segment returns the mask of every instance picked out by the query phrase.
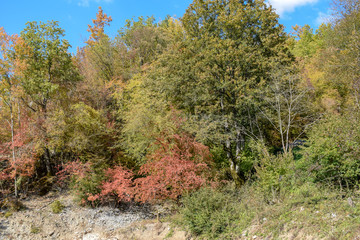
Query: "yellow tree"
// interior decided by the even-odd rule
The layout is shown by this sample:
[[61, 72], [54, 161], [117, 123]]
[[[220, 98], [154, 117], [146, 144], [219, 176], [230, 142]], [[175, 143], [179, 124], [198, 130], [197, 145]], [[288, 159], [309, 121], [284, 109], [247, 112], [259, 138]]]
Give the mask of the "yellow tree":
[[98, 42], [100, 38], [104, 36], [104, 28], [106, 25], [109, 26], [112, 20], [111, 16], [106, 15], [108, 14], [103, 13], [103, 11], [101, 7], [99, 7], [99, 10], [97, 14], [96, 15], [96, 19], [92, 19], [93, 25], [94, 26], [88, 25], [88, 29], [87, 31], [91, 33], [91, 34], [88, 41], [86, 42], [89, 44], [91, 44], [95, 42]]
[[18, 117], [18, 129], [21, 126], [19, 97], [20, 93], [19, 83], [20, 77], [19, 73], [23, 67], [17, 59], [16, 51], [21, 52], [26, 51], [26, 47], [23, 40], [16, 35], [8, 35], [5, 31], [3, 27], [0, 27], [0, 90], [1, 110], [1, 117], [5, 118], [10, 127], [11, 140], [5, 139], [0, 140], [0, 144], [6, 142], [11, 142], [10, 146], [13, 171], [15, 191], [15, 196], [18, 196], [17, 185], [16, 183], [17, 179], [17, 171], [15, 141], [15, 130], [16, 124], [14, 115], [17, 107]]

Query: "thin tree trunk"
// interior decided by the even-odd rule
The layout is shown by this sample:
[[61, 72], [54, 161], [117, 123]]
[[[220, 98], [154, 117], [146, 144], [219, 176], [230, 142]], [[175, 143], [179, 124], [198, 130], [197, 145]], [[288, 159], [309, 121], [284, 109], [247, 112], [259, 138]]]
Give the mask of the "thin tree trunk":
[[17, 180], [17, 169], [16, 162], [14, 138], [14, 125], [13, 108], [12, 101], [11, 99], [9, 104], [10, 110], [10, 122], [11, 128], [12, 146], [11, 144], [12, 152], [12, 159], [15, 173], [14, 182], [15, 193], [15, 197], [18, 197]]

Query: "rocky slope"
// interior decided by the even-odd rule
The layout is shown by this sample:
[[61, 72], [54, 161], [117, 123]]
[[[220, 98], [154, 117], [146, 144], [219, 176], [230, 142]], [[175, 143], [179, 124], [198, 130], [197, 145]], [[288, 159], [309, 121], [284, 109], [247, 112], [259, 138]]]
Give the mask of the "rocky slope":
[[[134, 206], [130, 207], [125, 210], [116, 209], [109, 207], [102, 207], [94, 209], [81, 207], [75, 204], [71, 196], [64, 194], [60, 195], [52, 193], [45, 197], [34, 197], [22, 201], [27, 209], [17, 212], [15, 212], [10, 216], [5, 217], [4, 212], [0, 218], [0, 239], [22, 239], [26, 240], [31, 239], [62, 239], [66, 240], [73, 239], [93, 240], [114, 239], [144, 239], [149, 240], [154, 239], [188, 239], [185, 232], [172, 228], [169, 223], [162, 223], [156, 220], [155, 214], [147, 208]], [[50, 204], [58, 199], [65, 207], [61, 213], [57, 214], [53, 213]]]

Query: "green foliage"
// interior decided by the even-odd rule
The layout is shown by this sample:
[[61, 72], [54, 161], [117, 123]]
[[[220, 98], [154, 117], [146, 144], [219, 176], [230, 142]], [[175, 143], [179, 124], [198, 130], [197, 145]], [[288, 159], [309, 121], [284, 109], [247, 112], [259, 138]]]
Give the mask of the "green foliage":
[[[257, 184], [245, 184], [240, 191], [229, 188], [221, 190], [202, 189], [198, 192], [184, 198], [183, 205], [180, 210], [180, 215], [174, 219], [175, 223], [183, 225], [200, 239], [241, 239], [245, 237], [251, 239], [259, 238], [270, 239], [284, 239], [309, 237], [323, 239], [353, 239], [360, 234], [358, 227], [359, 223], [360, 209], [358, 203], [360, 196], [355, 192], [349, 192], [345, 198], [339, 191], [308, 182], [298, 185], [292, 189], [286, 189], [282, 202], [269, 202], [259, 195]], [[356, 203], [351, 205], [350, 202]]]
[[244, 172], [238, 172], [242, 168], [240, 158], [241, 153], [250, 137], [256, 137], [261, 134], [254, 126], [258, 125], [256, 96], [271, 79], [269, 72], [277, 61], [286, 67], [294, 59], [287, 48], [286, 41], [287, 37], [277, 19], [278, 15], [262, 1], [201, 1], [195, 0], [189, 7], [182, 19], [185, 36], [178, 42], [173, 43], [159, 58], [151, 74], [149, 80], [156, 92], [161, 88], [161, 95], [176, 108], [182, 110], [189, 115], [189, 119], [192, 123], [192, 130], [202, 142], [224, 147], [233, 179], [240, 185], [245, 182]]
[[296, 25], [294, 28], [295, 32], [295, 36], [298, 40], [292, 50], [295, 56], [305, 59], [312, 58], [319, 50], [323, 50], [328, 39], [330, 34], [331, 28], [331, 24], [321, 24], [315, 32], [309, 25], [305, 25], [302, 27]]
[[307, 147], [303, 149], [303, 158], [299, 163], [299, 167], [303, 169], [303, 171], [308, 171], [316, 182], [325, 182], [330, 183], [342, 188], [344, 185], [348, 188], [356, 185], [360, 176], [360, 163], [359, 159], [360, 153], [360, 139], [359, 114], [355, 112], [356, 113], [347, 113], [343, 115], [332, 115], [325, 118], [312, 128], [308, 135], [309, 135], [309, 139], [307, 143]]
[[4, 215], [5, 218], [8, 218], [12, 216], [13, 215], [13, 211], [7, 211]]
[[26, 64], [26, 68], [23, 73], [22, 86], [27, 96], [40, 108], [44, 110], [51, 101], [55, 98], [60, 101], [64, 101], [60, 98], [66, 98], [66, 92], [70, 90], [71, 85], [78, 80], [78, 75], [72, 63], [71, 54], [67, 51], [70, 46], [68, 42], [63, 39], [64, 34], [64, 30], [60, 28], [58, 22], [54, 21], [50, 21], [46, 23], [40, 22], [28, 22], [26, 28], [22, 31], [21, 36], [31, 51], [29, 56], [22, 56], [23, 60]]
[[141, 66], [152, 61], [164, 50], [167, 43], [165, 40], [165, 37], [163, 33], [163, 29], [161, 24], [156, 24], [154, 17], [140, 17], [136, 20], [132, 19], [126, 21], [125, 27], [124, 27], [119, 30], [118, 41], [120, 41], [130, 50], [130, 54], [136, 56], [135, 60], [134, 58], [135, 64]]
[[51, 137], [49, 144], [52, 148], [60, 150], [64, 153], [70, 153], [72, 158], [74, 155], [84, 161], [89, 161], [94, 163], [98, 166], [111, 163], [116, 158], [110, 148], [113, 144], [114, 138], [115, 140], [114, 131], [109, 123], [108, 125], [106, 119], [100, 112], [81, 102], [69, 107], [68, 111], [60, 110], [52, 113], [48, 122], [48, 130]]
[[57, 214], [62, 212], [62, 210], [66, 207], [58, 200], [56, 200], [50, 204], [50, 207], [53, 213]]
[[137, 75], [130, 80], [121, 97], [122, 98], [122, 102], [126, 107], [120, 113], [124, 123], [123, 132], [123, 137], [120, 143], [130, 157], [134, 158], [140, 164], [144, 163], [145, 161], [146, 154], [153, 151], [153, 144], [157, 137], [159, 137], [161, 132], [166, 131], [170, 133], [174, 132], [176, 128], [171, 118], [173, 117], [173, 113], [167, 103], [158, 96], [154, 96], [152, 91], [149, 90], [149, 87], [144, 79], [147, 75]]
[[245, 222], [251, 221], [252, 216], [243, 212], [243, 205], [239, 201], [239, 196], [234, 192], [228, 191], [221, 191], [208, 188], [204, 188], [184, 198], [182, 202], [184, 207], [180, 211], [181, 217], [182, 215], [181, 223], [187, 226], [190, 231], [196, 235], [198, 235], [206, 239], [229, 239], [236, 234], [235, 228], [237, 229], [237, 233], [239, 233]]
[[284, 197], [291, 188], [294, 187], [295, 169], [295, 163], [291, 152], [276, 155], [271, 155], [263, 145], [259, 151], [260, 155], [258, 164], [260, 164], [256, 167], [256, 175], [258, 179], [256, 183], [259, 189], [259, 194], [263, 195], [266, 200], [271, 201], [275, 201], [279, 200]]
[[88, 200], [89, 196], [93, 196], [99, 194], [101, 191], [101, 185], [105, 178], [103, 171], [94, 171], [96, 172], [87, 173], [84, 177], [74, 176], [72, 177], [72, 181], [70, 185], [70, 187], [76, 198], [75, 200], [81, 204], [82, 205], [91, 204], [93, 207], [95, 203]]

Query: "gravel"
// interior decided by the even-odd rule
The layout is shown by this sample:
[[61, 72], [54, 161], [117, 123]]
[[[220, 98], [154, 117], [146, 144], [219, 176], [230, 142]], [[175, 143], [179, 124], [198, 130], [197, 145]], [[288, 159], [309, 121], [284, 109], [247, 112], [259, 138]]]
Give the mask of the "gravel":
[[[16, 213], [7, 218], [0, 216], [0, 239], [82, 239], [86, 240], [109, 239], [119, 239], [114, 236], [119, 229], [123, 229], [135, 222], [139, 222], [148, 219], [153, 219], [154, 216], [148, 208], [134, 206], [125, 210], [116, 209], [109, 207], [101, 207], [96, 209], [81, 207], [74, 203], [72, 198], [68, 195], [63, 195], [51, 194], [45, 198], [36, 197], [23, 201], [27, 209]], [[61, 213], [57, 214], [53, 214], [49, 205], [56, 200], [60, 200], [65, 207]]]

